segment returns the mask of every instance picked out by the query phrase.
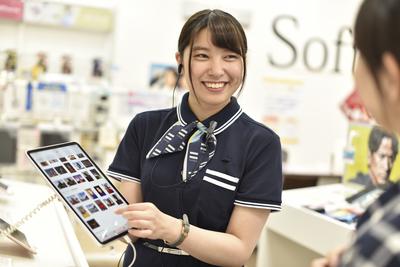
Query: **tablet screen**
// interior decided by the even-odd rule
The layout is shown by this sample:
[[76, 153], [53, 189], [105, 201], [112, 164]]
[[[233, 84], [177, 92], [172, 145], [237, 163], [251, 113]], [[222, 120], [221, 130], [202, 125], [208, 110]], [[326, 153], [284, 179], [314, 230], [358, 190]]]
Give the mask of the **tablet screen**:
[[120, 215], [116, 215], [113, 211], [122, 206], [126, 206], [127, 202], [89, 156], [81, 147], [78, 143], [72, 142], [61, 144], [31, 150], [27, 152], [28, 156], [39, 169], [46, 179], [61, 196], [66, 204], [70, 207], [100, 244], [104, 244], [121, 236], [125, 235], [128, 229], [127, 220]]

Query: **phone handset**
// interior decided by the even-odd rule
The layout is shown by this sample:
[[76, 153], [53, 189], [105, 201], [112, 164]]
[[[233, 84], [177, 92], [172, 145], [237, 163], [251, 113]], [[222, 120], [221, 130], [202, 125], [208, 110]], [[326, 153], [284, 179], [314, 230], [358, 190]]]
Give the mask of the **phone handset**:
[[48, 205], [58, 197], [57, 194], [54, 194], [52, 195], [42, 202], [40, 203], [33, 209], [22, 218], [14, 224], [5, 229], [4, 230], [0, 229], [0, 236], [7, 236], [11, 234], [15, 231], [22, 225], [26, 222], [37, 213], [44, 207]]

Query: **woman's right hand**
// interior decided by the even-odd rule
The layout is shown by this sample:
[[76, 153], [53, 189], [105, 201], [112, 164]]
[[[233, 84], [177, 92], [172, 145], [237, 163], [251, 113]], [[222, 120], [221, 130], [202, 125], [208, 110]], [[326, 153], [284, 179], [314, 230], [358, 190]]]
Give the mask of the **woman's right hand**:
[[319, 259], [314, 259], [311, 264], [310, 267], [330, 267], [329, 263], [327, 258], [317, 258]]

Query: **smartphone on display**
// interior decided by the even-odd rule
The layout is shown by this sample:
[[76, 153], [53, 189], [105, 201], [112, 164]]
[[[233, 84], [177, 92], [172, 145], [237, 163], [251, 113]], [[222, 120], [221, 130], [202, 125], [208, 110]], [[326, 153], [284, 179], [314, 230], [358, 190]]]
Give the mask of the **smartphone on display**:
[[0, 181], [0, 193], [4, 192], [5, 193], [9, 192], [8, 191], [8, 185], [7, 185], [4, 183]]
[[[17, 244], [21, 246], [30, 252], [34, 254], [36, 253], [36, 251], [28, 242], [26, 237], [24, 233], [17, 229], [15, 231], [10, 234], [7, 235], [8, 238]], [[5, 230], [9, 229], [11, 226], [11, 225], [2, 219], [0, 217], [0, 229]]]

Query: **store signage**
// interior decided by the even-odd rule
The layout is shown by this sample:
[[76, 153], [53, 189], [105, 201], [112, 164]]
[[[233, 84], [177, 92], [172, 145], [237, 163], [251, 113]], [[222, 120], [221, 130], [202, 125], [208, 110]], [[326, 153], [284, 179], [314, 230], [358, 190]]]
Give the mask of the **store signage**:
[[111, 10], [107, 9], [87, 7], [46, 1], [29, 1], [25, 3], [24, 17], [24, 21], [28, 23], [63, 27], [68, 28], [102, 32], [112, 31], [113, 15]]
[[[296, 41], [291, 39], [289, 34], [285, 32], [281, 24], [290, 24], [293, 29], [297, 29], [301, 27], [299, 19], [293, 15], [280, 15], [275, 17], [272, 24], [272, 29], [275, 36], [280, 41], [279, 45], [287, 48], [290, 52], [290, 56], [286, 59], [279, 59], [277, 55], [268, 54], [268, 60], [271, 65], [278, 68], [291, 68], [299, 59], [306, 70], [314, 72], [320, 72], [329, 69], [336, 73], [342, 73], [342, 61], [348, 59], [343, 59], [341, 51], [346, 48], [354, 51], [351, 65], [354, 65], [355, 55], [355, 49], [352, 43], [352, 29], [348, 26], [343, 26], [339, 28], [336, 36], [336, 40], [332, 40], [332, 48], [331, 50], [328, 41], [318, 36], [307, 37], [302, 48]], [[312, 64], [310, 58], [315, 56], [315, 51], [320, 50], [320, 56]], [[328, 58], [332, 53], [334, 58], [332, 66], [328, 66]], [[346, 41], [342, 40], [347, 36], [351, 36]]]
[[14, 0], [0, 0], [0, 19], [3, 19], [15, 21], [20, 21], [22, 20], [23, 12], [23, 5], [22, 1]]
[[74, 27], [81, 29], [84, 29], [96, 31], [112, 31], [113, 15], [110, 10], [96, 8], [86, 7], [81, 7], [78, 12], [76, 18]]
[[[252, 109], [253, 105], [262, 108], [252, 111], [259, 116], [259, 120], [275, 131], [280, 137], [285, 157], [284, 168], [285, 173], [324, 175], [342, 175], [344, 168], [342, 156], [348, 130], [348, 122], [340, 108], [341, 104], [353, 89], [352, 74], [355, 58], [353, 23], [355, 15], [361, 0], [348, 1], [344, 0], [331, 1], [327, 0], [285, 0], [281, 1], [265, 0], [253, 12], [254, 19], [248, 32], [248, 38], [251, 46], [249, 58], [249, 68], [253, 71], [246, 82], [246, 89], [256, 88], [243, 108]], [[251, 76], [257, 72], [260, 78], [251, 80]]]

